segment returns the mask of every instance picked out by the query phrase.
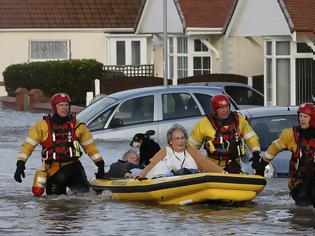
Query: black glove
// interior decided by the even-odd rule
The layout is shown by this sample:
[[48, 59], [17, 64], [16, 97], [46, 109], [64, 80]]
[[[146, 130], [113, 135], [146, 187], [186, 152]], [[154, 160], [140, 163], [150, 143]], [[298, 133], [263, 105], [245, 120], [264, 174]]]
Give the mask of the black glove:
[[259, 151], [255, 151], [254, 153], [253, 151], [253, 155], [252, 157], [249, 161], [253, 163], [251, 165], [254, 170], [255, 168], [256, 174], [257, 175], [259, 175], [264, 176], [265, 166], [268, 165], [268, 162], [264, 161]]
[[15, 181], [19, 182], [20, 184], [22, 181], [22, 177], [25, 178], [25, 171], [24, 173], [25, 167], [25, 161], [19, 160], [18, 160], [16, 164], [17, 168], [16, 166], [16, 170], [14, 176]]
[[99, 179], [100, 179], [104, 178], [105, 174], [104, 168], [105, 164], [103, 160], [101, 160], [95, 163], [97, 165], [98, 169], [97, 173], [95, 173], [96, 178]]

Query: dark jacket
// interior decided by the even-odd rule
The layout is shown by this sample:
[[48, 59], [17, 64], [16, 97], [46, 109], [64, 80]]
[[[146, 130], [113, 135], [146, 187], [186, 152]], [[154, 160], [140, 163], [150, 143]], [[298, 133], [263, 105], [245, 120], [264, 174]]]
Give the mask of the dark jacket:
[[106, 174], [105, 172], [105, 178], [124, 178], [126, 173], [130, 173], [130, 170], [134, 168], [142, 168], [141, 166], [135, 165], [130, 163], [126, 161], [120, 160], [118, 160], [118, 161], [112, 164], [111, 165], [109, 170]]

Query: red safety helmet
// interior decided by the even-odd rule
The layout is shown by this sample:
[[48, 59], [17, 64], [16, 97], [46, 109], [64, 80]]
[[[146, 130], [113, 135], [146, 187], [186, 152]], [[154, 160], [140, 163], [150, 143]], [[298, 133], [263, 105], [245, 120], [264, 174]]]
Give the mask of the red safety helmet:
[[71, 100], [68, 94], [64, 93], [58, 93], [54, 95], [53, 96], [51, 99], [51, 104], [52, 108], [55, 113], [57, 112], [56, 105], [59, 103], [64, 102], [68, 102], [70, 106], [71, 102]]
[[298, 114], [301, 113], [303, 113], [311, 116], [310, 125], [311, 126], [315, 128], [315, 107], [313, 103], [307, 102], [308, 103], [304, 103], [299, 106], [298, 110]]
[[214, 111], [215, 111], [219, 108], [226, 105], [230, 105], [231, 104], [230, 100], [226, 95], [222, 94], [218, 95], [216, 95], [212, 97], [211, 102], [211, 106]]

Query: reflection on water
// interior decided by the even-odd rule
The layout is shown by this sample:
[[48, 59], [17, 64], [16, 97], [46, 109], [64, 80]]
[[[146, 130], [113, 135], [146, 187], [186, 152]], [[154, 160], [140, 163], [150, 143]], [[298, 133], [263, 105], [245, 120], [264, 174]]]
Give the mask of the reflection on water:
[[[300, 208], [295, 206], [287, 191], [287, 179], [274, 179], [268, 180], [267, 187], [254, 201], [235, 205], [214, 203], [208, 204], [199, 204], [184, 206], [163, 206], [151, 203], [125, 202], [114, 200], [109, 200], [106, 194], [97, 195], [93, 192], [80, 195], [56, 196], [45, 196], [41, 198], [34, 198], [30, 192], [35, 170], [40, 166], [38, 149], [30, 158], [26, 166], [26, 177], [21, 184], [15, 182], [13, 178], [16, 160], [20, 146], [27, 134], [27, 130], [37, 119], [41, 119], [42, 114], [21, 113], [10, 110], [4, 110], [0, 108], [0, 121], [2, 125], [0, 141], [0, 235], [126, 235], [163, 235], [167, 234], [192, 235], [280, 235], [314, 235], [315, 225], [315, 213], [311, 207]], [[129, 143], [103, 142], [98, 140], [97, 143], [106, 162], [107, 167], [119, 158], [129, 147]], [[96, 166], [85, 156], [82, 161], [89, 178], [93, 176], [96, 171]]]

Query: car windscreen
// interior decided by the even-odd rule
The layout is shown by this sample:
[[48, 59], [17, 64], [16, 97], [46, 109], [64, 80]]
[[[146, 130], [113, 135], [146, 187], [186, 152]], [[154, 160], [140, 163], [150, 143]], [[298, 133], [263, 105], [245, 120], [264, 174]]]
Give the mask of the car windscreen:
[[292, 115], [280, 115], [264, 117], [254, 118], [250, 119], [250, 121], [251, 125], [258, 136], [260, 141], [261, 149], [262, 151], [266, 151], [269, 146], [274, 140], [278, 139], [280, 134], [284, 128], [288, 128], [298, 124], [298, 120], [296, 114]]
[[81, 121], [86, 123], [92, 119], [108, 107], [115, 103], [116, 99], [115, 99], [111, 97], [105, 97], [93, 103], [80, 112], [78, 113], [77, 118]]
[[239, 105], [250, 105], [263, 106], [264, 104], [264, 100], [263, 96], [262, 96], [255, 91], [249, 88], [245, 87], [230, 86], [226, 86], [225, 88], [225, 92], [230, 96], [232, 97], [235, 102]]

